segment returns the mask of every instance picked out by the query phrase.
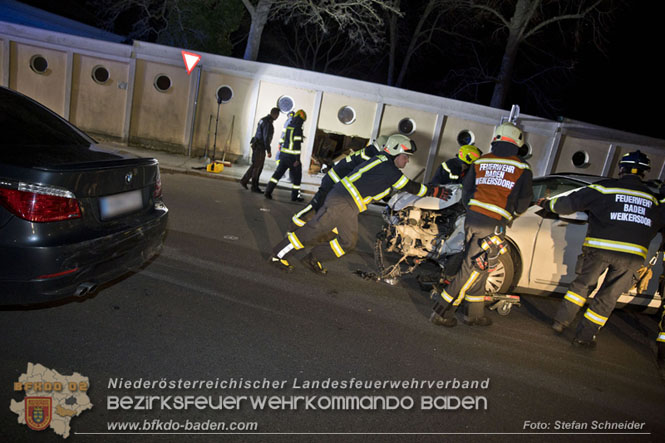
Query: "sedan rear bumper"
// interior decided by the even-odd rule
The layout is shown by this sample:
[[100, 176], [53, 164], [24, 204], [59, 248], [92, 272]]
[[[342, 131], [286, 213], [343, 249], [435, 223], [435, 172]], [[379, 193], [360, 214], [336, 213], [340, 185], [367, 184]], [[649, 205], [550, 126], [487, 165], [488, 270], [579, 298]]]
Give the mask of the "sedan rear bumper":
[[0, 278], [0, 305], [17, 305], [41, 303], [68, 297], [74, 295], [83, 295], [91, 289], [139, 268], [161, 250], [165, 235], [168, 216], [168, 211], [165, 207], [148, 220], [137, 226], [96, 239], [62, 246], [27, 248], [1, 248], [0, 253], [0, 263], [20, 263], [29, 264], [36, 277], [28, 280], [13, 280], [4, 276]]

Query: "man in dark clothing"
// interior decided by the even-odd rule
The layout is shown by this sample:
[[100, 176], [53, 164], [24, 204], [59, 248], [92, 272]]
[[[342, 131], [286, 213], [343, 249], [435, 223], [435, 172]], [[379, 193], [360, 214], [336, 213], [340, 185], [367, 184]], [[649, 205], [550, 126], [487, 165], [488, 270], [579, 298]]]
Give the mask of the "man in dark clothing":
[[308, 205], [292, 217], [293, 230], [303, 226], [314, 217], [315, 213], [322, 207], [328, 194], [335, 184], [339, 182], [358, 166], [381, 152], [388, 138], [387, 136], [379, 136], [376, 141], [338, 161], [327, 173], [322, 179], [320, 187]]
[[441, 185], [462, 183], [464, 176], [472, 163], [479, 159], [482, 154], [478, 148], [472, 145], [464, 145], [460, 147], [457, 156], [441, 163], [431, 180], [429, 185]]
[[517, 156], [518, 150], [524, 143], [523, 132], [511, 123], [503, 123], [495, 129], [490, 153], [475, 161], [463, 181], [463, 200], [467, 208], [465, 223], [466, 238], [464, 256], [462, 266], [452, 281], [442, 292], [435, 302], [430, 320], [434, 324], [449, 327], [455, 326], [457, 322], [454, 314], [457, 307], [465, 300], [466, 310], [463, 321], [469, 325], [488, 326], [492, 321], [484, 315], [484, 306], [485, 284], [492, 267], [499, 254], [505, 253], [507, 249], [504, 240], [506, 225], [516, 216], [528, 209], [532, 198], [532, 173], [529, 165]]
[[[538, 204], [554, 213], [565, 214], [581, 211], [587, 212], [589, 216], [587, 234], [576, 268], [577, 276], [570, 286], [556, 314], [552, 327], [558, 334], [571, 324], [579, 310], [589, 303], [583, 318], [578, 325], [573, 345], [592, 348], [596, 343], [596, 336], [611, 314], [620, 295], [630, 289], [634, 274], [643, 263], [647, 255], [649, 244], [665, 222], [664, 207], [641, 180], [650, 168], [649, 158], [638, 150], [624, 155], [619, 163], [620, 178], [602, 180], [565, 196], [539, 200]], [[599, 278], [607, 269], [607, 273], [599, 290], [592, 300], [587, 300], [588, 294], [597, 283]]]
[[286, 238], [276, 245], [270, 260], [272, 264], [283, 270], [289, 271], [293, 268], [286, 258], [292, 253], [308, 245], [317, 243], [320, 238], [327, 235], [336, 228], [338, 235], [328, 242], [316, 245], [301, 261], [310, 269], [321, 276], [327, 273], [321, 262], [335, 257], [339, 258], [354, 248], [357, 240], [358, 215], [366, 210], [369, 203], [387, 196], [393, 189], [409, 192], [421, 196], [430, 195], [444, 199], [449, 197], [448, 189], [439, 187], [429, 187], [410, 180], [399, 171], [409, 162], [409, 156], [415, 152], [415, 146], [408, 137], [397, 134], [389, 138], [382, 153], [356, 167], [352, 172], [335, 184], [332, 190], [328, 195], [323, 205], [310, 222], [292, 232], [288, 232]]
[[272, 199], [272, 193], [277, 184], [286, 171], [289, 170], [292, 181], [292, 186], [291, 201], [302, 201], [300, 194], [300, 187], [302, 176], [302, 165], [300, 161], [301, 146], [303, 139], [303, 131], [302, 126], [306, 119], [306, 112], [302, 109], [297, 111], [292, 118], [290, 124], [283, 133], [283, 137], [280, 141], [281, 147], [276, 169], [271, 178], [266, 188], [264, 195], [267, 199]]
[[258, 123], [256, 133], [251, 142], [252, 154], [250, 167], [241, 179], [240, 184], [246, 189], [251, 178], [251, 190], [258, 193], [262, 192], [259, 186], [259, 178], [264, 165], [266, 153], [269, 158], [272, 156], [270, 144], [274, 133], [273, 122], [279, 117], [280, 109], [276, 107], [271, 109], [270, 114], [262, 118]]

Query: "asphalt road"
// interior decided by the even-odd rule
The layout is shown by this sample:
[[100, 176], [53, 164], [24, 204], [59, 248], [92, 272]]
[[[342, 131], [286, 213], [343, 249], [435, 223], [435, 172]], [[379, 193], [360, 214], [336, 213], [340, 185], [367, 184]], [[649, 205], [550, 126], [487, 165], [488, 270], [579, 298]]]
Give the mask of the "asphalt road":
[[[72, 419], [70, 441], [515, 441], [664, 441], [665, 385], [658, 377], [653, 356], [654, 319], [640, 314], [616, 313], [601, 333], [597, 350], [580, 351], [569, 344], [572, 335], [555, 336], [548, 327], [559, 299], [523, 296], [523, 304], [504, 317], [489, 313], [495, 324], [486, 329], [460, 324], [451, 330], [429, 324], [430, 301], [411, 279], [396, 287], [361, 279], [354, 270], [373, 271], [372, 242], [381, 222], [378, 213], [362, 214], [358, 250], [329, 266], [328, 277], [317, 276], [300, 266], [289, 275], [266, 264], [272, 246], [281, 239], [298, 205], [290, 202], [286, 191], [277, 191], [273, 202], [243, 189], [237, 183], [184, 175], [162, 174], [165, 199], [170, 211], [168, 236], [162, 253], [142, 270], [105, 287], [93, 297], [37, 309], [0, 309], [2, 356], [0, 372], [7, 407], [0, 409], [0, 433], [5, 441], [62, 441], [52, 430], [37, 432], [17, 423], [17, 417], [8, 407], [11, 398], [20, 401], [24, 395], [11, 389], [30, 361], [67, 375], [77, 372], [89, 379], [93, 408]], [[219, 406], [219, 395], [228, 400], [223, 409], [201, 408], [175, 409], [173, 401], [177, 396], [210, 397], [210, 404]], [[257, 429], [227, 433], [184, 429], [210, 422], [256, 423]], [[135, 431], [110, 429], [117, 422], [141, 424]], [[132, 404], [128, 409], [116, 408], [116, 399], [126, 396]], [[145, 396], [157, 398], [150, 409], [136, 403]], [[185, 381], [210, 381], [211, 386], [184, 386]], [[262, 407], [251, 400], [275, 397]], [[160, 389], [160, 382], [177, 384]], [[432, 397], [439, 408], [429, 408]]]

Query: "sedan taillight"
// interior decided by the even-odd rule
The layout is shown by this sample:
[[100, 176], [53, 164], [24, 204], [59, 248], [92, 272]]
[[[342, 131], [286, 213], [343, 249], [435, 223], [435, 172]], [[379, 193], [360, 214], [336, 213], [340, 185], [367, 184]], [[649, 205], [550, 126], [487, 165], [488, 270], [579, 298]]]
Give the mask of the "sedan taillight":
[[[19, 217], [32, 222], [49, 222], [72, 219], [81, 217], [81, 211], [78, 202], [73, 193], [63, 189], [50, 186], [21, 183], [14, 185], [3, 183], [0, 187], [0, 204], [14, 214]], [[12, 187], [2, 187], [2, 185], [9, 185]]]
[[155, 188], [153, 192], [153, 197], [156, 198], [160, 198], [162, 195], [162, 185], [160, 172], [158, 166], [156, 177]]

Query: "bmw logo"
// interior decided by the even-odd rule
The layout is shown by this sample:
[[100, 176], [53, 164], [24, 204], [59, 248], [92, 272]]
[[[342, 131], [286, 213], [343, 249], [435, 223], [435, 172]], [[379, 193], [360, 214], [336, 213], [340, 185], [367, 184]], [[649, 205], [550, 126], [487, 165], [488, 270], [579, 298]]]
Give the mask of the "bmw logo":
[[133, 178], [133, 174], [132, 172], [128, 172], [125, 176], [125, 182], [126, 184], [130, 184]]

